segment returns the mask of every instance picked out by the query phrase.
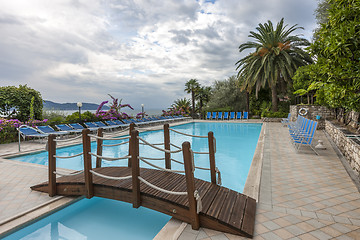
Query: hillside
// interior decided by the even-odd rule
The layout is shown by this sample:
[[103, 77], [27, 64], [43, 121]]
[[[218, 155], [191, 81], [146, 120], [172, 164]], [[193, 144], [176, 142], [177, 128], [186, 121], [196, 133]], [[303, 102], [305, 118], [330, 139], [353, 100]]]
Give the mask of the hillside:
[[[58, 103], [47, 100], [44, 100], [43, 107], [46, 110], [78, 110], [77, 103]], [[82, 103], [82, 110], [95, 110], [98, 108], [99, 104], [89, 103]], [[107, 110], [110, 108], [107, 106], [103, 106], [102, 108], [103, 110]]]

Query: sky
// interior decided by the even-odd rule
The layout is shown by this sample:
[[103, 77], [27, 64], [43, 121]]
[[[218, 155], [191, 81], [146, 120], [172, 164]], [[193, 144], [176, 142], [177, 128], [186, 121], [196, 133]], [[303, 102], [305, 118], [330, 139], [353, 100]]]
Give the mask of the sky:
[[109, 94], [138, 109], [143, 103], [147, 109], [167, 109], [176, 99], [191, 96], [183, 91], [185, 82], [193, 78], [197, 79], [202, 86], [210, 86], [217, 80], [223, 80], [237, 73], [235, 63], [245, 55], [237, 50], [239, 45], [250, 40], [249, 32], [255, 30], [259, 23], [264, 23], [270, 20], [275, 24], [283, 17], [289, 26], [297, 24], [305, 29], [295, 32], [310, 40], [316, 25], [314, 11], [317, 6], [317, 0], [205, 0], [168, 0], [164, 1], [154, 0], [23, 0], [0, 0], [0, 86], [26, 84], [30, 87], [39, 91], [44, 99], [61, 103], [72, 102], [88, 102], [100, 104], [103, 100], [110, 100]]

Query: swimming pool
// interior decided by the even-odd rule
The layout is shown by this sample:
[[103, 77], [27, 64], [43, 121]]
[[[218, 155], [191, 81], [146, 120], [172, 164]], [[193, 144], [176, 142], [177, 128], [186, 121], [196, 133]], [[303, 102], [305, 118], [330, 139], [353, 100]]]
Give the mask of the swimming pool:
[[[115, 214], [109, 214], [108, 210], [113, 208], [115, 205], [122, 209], [118, 211], [122, 217], [125, 212], [126, 219], [131, 218], [135, 215], [140, 215], [139, 222], [145, 226], [152, 224], [151, 228], [155, 230], [154, 234], [147, 233], [136, 238], [132, 234], [130, 239], [152, 239], [170, 217], [166, 215], [141, 207], [138, 209], [134, 209], [128, 204], [102, 199], [94, 198], [89, 200], [82, 200], [75, 204], [50, 216], [48, 220], [44, 219], [16, 233], [9, 236], [5, 239], [33, 239], [32, 235], [40, 236], [39, 234], [46, 235], [48, 239], [53, 239], [56, 235], [51, 238], [51, 230], [57, 234], [64, 232], [69, 232], [74, 231], [84, 236], [88, 239], [99, 239], [91, 237], [97, 235], [90, 231], [85, 233], [81, 226], [84, 225], [84, 220], [89, 219], [91, 215], [101, 219], [101, 222], [108, 221], [105, 225], [110, 226], [121, 226], [121, 224], [112, 225], [112, 222], [116, 222], [119, 217]], [[242, 192], [246, 180], [261, 129], [261, 124], [241, 123], [190, 123], [173, 127], [179, 131], [193, 135], [207, 135], [207, 131], [213, 131], [217, 141], [216, 165], [221, 171], [223, 185], [236, 191]], [[207, 139], [201, 139], [188, 137], [171, 132], [170, 138], [172, 143], [181, 146], [182, 142], [189, 141], [194, 151], [200, 151], [204, 152], [208, 151], [207, 144]], [[40, 153], [13, 158], [14, 160], [37, 163], [46, 165], [47, 161], [47, 152]], [[77, 170], [82, 169], [83, 164], [81, 156], [76, 159], [58, 159], [58, 167], [68, 168]], [[116, 157], [125, 156], [128, 152], [128, 145], [123, 145], [116, 148], [108, 148], [103, 151], [103, 156]], [[139, 135], [150, 143], [158, 143], [163, 141], [163, 131], [150, 131]], [[163, 157], [163, 153], [146, 146], [140, 146], [140, 156], [157, 157]], [[82, 152], [82, 145], [63, 148], [57, 150], [57, 155], [71, 155]], [[114, 235], [109, 233], [108, 239], [117, 238], [113, 236], [127, 235], [130, 227], [107, 227], [116, 229]], [[196, 166], [209, 167], [208, 155], [195, 155]], [[196, 170], [195, 177], [210, 181], [210, 175], [208, 171]], [[103, 166], [108, 166], [113, 165], [122, 166], [126, 166], [126, 159], [118, 162], [103, 162]], [[172, 169], [182, 169], [182, 165], [176, 163], [172, 163]], [[173, 158], [182, 160], [182, 153], [172, 155]], [[67, 209], [74, 206], [80, 211], [79, 213], [74, 210], [70, 211]], [[142, 163], [140, 167], [150, 167]], [[157, 221], [150, 220], [154, 218], [161, 219]], [[149, 215], [142, 215], [145, 210]], [[93, 145], [91, 150], [95, 151], [95, 145]], [[111, 140], [106, 142], [111, 145]], [[146, 223], [147, 218], [151, 223]], [[90, 225], [93, 223], [86, 223], [85, 225]], [[101, 200], [101, 207], [98, 205]], [[104, 211], [98, 211], [99, 208]], [[22, 237], [18, 237], [20, 233]], [[81, 216], [88, 216], [84, 218]]]

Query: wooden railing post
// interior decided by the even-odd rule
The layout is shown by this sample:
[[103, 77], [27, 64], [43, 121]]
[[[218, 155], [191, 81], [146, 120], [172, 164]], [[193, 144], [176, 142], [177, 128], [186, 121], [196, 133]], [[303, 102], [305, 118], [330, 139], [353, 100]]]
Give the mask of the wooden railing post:
[[138, 208], [141, 204], [140, 193], [140, 182], [138, 178], [140, 174], [139, 161], [139, 138], [138, 140], [139, 133], [136, 129], [131, 132], [131, 138], [130, 140], [131, 148], [132, 176], [132, 184], [133, 206], [134, 208]]
[[[131, 136], [131, 133], [134, 129], [135, 131], [135, 125], [136, 124], [132, 123], [131, 122], [129, 132], [129, 136]], [[131, 156], [131, 155], [132, 149], [131, 151], [132, 145], [130, 141], [129, 144], [129, 154], [127, 155]], [[132, 161], [131, 159], [128, 159], [128, 167], [131, 167]]]
[[91, 151], [91, 145], [90, 136], [87, 135], [91, 132], [90, 131], [89, 129], [84, 129], [82, 132], [83, 147], [84, 167], [85, 188], [86, 192], [86, 196], [87, 198], [91, 198], [94, 196], [93, 185], [92, 173], [90, 173], [90, 170], [92, 170], [91, 155], [89, 154]]
[[[170, 137], [169, 124], [167, 123], [165, 124], [164, 125], [164, 147], [166, 150], [170, 150]], [[166, 169], [171, 169], [171, 154], [165, 152], [165, 165]]]
[[214, 140], [214, 136], [212, 131], [208, 132], [208, 138], [209, 156], [210, 166], [211, 182], [214, 184], [216, 184], [216, 172], [215, 167], [216, 169], [215, 158], [215, 151]]
[[[96, 140], [97, 144], [97, 155], [101, 156], [102, 154], [103, 146], [102, 148], [103, 140], [104, 139], [98, 139]], [[102, 159], [97, 157], [96, 160], [96, 168], [100, 168], [102, 164]], [[103, 129], [101, 128], [100, 127], [97, 131], [97, 136], [99, 137], [103, 137]]]
[[49, 180], [48, 184], [49, 192], [49, 196], [51, 197], [55, 196], [57, 192], [56, 181], [56, 174], [54, 173], [56, 170], [56, 158], [54, 157], [56, 154], [56, 143], [54, 140], [56, 137], [56, 135], [52, 134], [51, 133], [48, 137], [48, 170]]
[[197, 213], [197, 204], [196, 200], [194, 196], [195, 186], [193, 170], [193, 163], [192, 154], [190, 150], [190, 143], [185, 141], [182, 145], [184, 162], [185, 168], [185, 173], [187, 189], [188, 194], [189, 210], [190, 217], [191, 221], [192, 229], [196, 230], [199, 229], [200, 225], [199, 220], [199, 216]]

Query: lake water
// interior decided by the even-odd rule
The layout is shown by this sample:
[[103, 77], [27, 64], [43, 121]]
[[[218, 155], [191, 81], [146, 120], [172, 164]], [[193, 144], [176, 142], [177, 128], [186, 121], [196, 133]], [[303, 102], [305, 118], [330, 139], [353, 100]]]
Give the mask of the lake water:
[[[75, 112], [78, 112], [78, 110], [52, 110], [44, 109], [44, 111], [49, 112], [55, 112], [66, 116], [69, 115], [70, 115]], [[150, 116], [157, 116], [162, 114], [162, 110], [158, 109], [148, 109], [150, 110], [145, 109], [146, 114], [147, 114]], [[133, 110], [129, 109], [123, 109], [122, 112], [124, 112], [131, 116], [135, 117], [140, 111], [141, 113], [141, 109], [137, 109]], [[95, 114], [96, 110], [87, 110], [81, 109], [81, 113], [88, 111], [89, 111]]]

